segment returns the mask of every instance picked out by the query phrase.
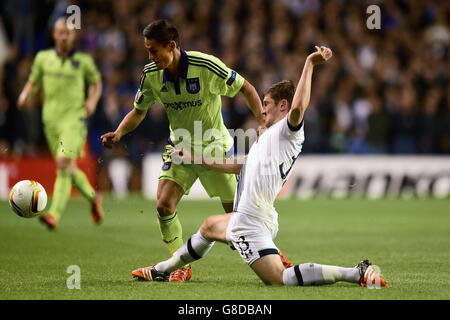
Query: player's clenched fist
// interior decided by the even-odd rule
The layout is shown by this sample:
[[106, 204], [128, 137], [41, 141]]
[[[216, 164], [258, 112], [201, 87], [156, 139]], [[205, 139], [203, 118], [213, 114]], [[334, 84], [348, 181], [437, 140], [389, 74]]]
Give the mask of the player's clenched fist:
[[317, 51], [309, 55], [307, 59], [308, 60], [315, 66], [315, 65], [319, 65], [325, 62], [331, 58], [332, 56], [332, 52], [329, 48], [322, 46], [321, 47], [315, 46], [315, 47]]
[[111, 149], [113, 145], [119, 141], [120, 141], [120, 137], [121, 138], [119, 134], [115, 132], [110, 132], [101, 136], [102, 143], [104, 147]]

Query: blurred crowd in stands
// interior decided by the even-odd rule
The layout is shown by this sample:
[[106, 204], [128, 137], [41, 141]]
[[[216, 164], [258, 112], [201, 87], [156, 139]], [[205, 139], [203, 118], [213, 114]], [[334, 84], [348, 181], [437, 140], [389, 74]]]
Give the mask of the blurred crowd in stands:
[[[329, 46], [335, 54], [327, 66], [317, 68], [314, 75], [311, 102], [306, 117], [304, 153], [326, 154], [346, 153], [357, 154], [450, 154], [450, 92], [449, 81], [450, 1], [392, 0], [379, 1], [309, 0], [100, 0], [59, 1], [7, 0], [0, 2], [0, 155], [38, 155], [48, 153], [40, 122], [39, 96], [33, 104], [38, 107], [19, 112], [16, 106], [16, 100], [27, 79], [36, 52], [53, 46], [50, 30], [55, 19], [64, 14], [68, 5], [77, 4], [81, 9], [81, 31], [78, 48], [94, 57], [103, 78], [103, 93], [96, 113], [89, 121], [89, 139], [91, 151], [98, 157], [128, 157], [137, 167], [145, 153], [160, 152], [168, 137], [168, 123], [163, 106], [155, 105], [139, 128], [126, 138], [122, 146], [105, 155], [98, 136], [114, 129], [132, 106], [143, 67], [149, 62], [142, 35], [143, 28], [155, 19], [167, 18], [180, 30], [181, 48], [213, 54], [250, 81], [261, 95], [271, 84], [284, 79], [298, 81], [305, 58], [318, 45]], [[223, 98], [223, 115], [226, 126], [231, 129], [256, 127], [256, 121], [239, 94], [235, 99]], [[381, 29], [368, 30], [366, 21], [369, 16], [365, 9], [373, 3], [381, 8]]]

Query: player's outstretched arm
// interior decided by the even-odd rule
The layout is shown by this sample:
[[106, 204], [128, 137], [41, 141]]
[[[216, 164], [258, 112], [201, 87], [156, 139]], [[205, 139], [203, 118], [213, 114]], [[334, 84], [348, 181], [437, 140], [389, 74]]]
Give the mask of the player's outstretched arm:
[[231, 159], [222, 159], [224, 158], [216, 159], [208, 159], [204, 158], [196, 157], [186, 150], [182, 149], [177, 149], [171, 152], [171, 157], [174, 162], [186, 164], [200, 164], [205, 167], [213, 170], [225, 173], [239, 174], [246, 159], [246, 156], [241, 158]]
[[253, 85], [251, 84], [246, 80], [244, 80], [244, 83], [240, 91], [243, 95], [245, 99], [247, 104], [252, 111], [256, 118], [260, 126], [264, 126], [264, 120], [262, 114], [262, 106], [261, 101], [257, 92]]
[[310, 100], [311, 87], [312, 77], [314, 66], [319, 65], [327, 61], [332, 57], [332, 52], [330, 48], [324, 47], [320, 47], [316, 46], [317, 51], [309, 55], [306, 60], [301, 77], [296, 89], [288, 119], [290, 126], [296, 127], [300, 124], [303, 119], [304, 114], [309, 104]]
[[140, 110], [134, 107], [125, 117], [119, 125], [116, 131], [107, 133], [101, 136], [102, 144], [107, 148], [111, 148], [116, 143], [126, 134], [134, 130], [142, 121], [145, 117], [147, 110]]
[[28, 80], [19, 97], [17, 101], [17, 106], [19, 110], [23, 109], [25, 106], [26, 102], [30, 96], [33, 91], [35, 86], [34, 85], [30, 80]]

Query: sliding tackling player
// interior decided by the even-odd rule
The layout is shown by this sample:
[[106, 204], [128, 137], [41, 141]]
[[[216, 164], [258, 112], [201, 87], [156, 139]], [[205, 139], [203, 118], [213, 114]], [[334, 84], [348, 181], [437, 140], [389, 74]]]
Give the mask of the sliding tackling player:
[[[208, 159], [200, 159], [204, 166], [222, 172], [241, 174], [234, 202], [233, 214], [213, 216], [206, 219], [199, 231], [190, 238], [170, 259], [151, 266], [134, 270], [131, 274], [137, 278], [149, 281], [170, 281], [170, 273], [185, 264], [200, 259], [208, 253], [215, 241], [232, 244], [246, 262], [266, 285], [281, 285], [300, 286], [329, 284], [342, 281], [360, 284], [362, 286], [373, 285], [388, 286], [367, 260], [362, 261], [352, 268], [307, 263], [285, 268], [280, 259], [277, 248], [273, 241], [278, 231], [278, 214], [273, 206], [275, 198], [288, 178], [293, 165], [300, 154], [304, 140], [304, 127], [303, 116], [310, 102], [311, 83], [314, 66], [324, 63], [333, 56], [331, 50], [325, 47], [316, 47], [317, 51], [308, 56], [297, 88], [289, 81], [283, 81], [272, 86], [264, 96], [264, 114], [266, 130], [252, 147], [243, 164], [238, 161], [229, 164]], [[185, 150], [175, 150], [172, 154], [173, 158], [188, 164], [200, 160]]]

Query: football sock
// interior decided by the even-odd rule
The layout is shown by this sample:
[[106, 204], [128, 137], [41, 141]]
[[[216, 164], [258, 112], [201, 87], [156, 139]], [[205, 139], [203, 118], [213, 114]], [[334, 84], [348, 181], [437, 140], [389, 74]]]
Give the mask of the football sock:
[[211, 249], [215, 242], [213, 240], [212, 242], [206, 239], [201, 235], [200, 231], [199, 231], [191, 237], [182, 247], [175, 252], [171, 258], [165, 261], [158, 263], [155, 267], [157, 271], [164, 272], [172, 272], [183, 266], [201, 258], [205, 256]]
[[72, 176], [72, 182], [73, 184], [82, 196], [88, 200], [88, 201], [93, 202], [95, 201], [95, 190], [94, 190], [85, 174], [79, 169], [78, 168]]
[[339, 281], [343, 281], [355, 283], [358, 283], [360, 277], [358, 268], [346, 268], [334, 266], [323, 265], [312, 263], [306, 263], [283, 270], [283, 281], [284, 285], [293, 286], [299, 285], [304, 286], [331, 284]]
[[163, 241], [166, 245], [172, 256], [176, 250], [183, 246], [182, 231], [182, 227], [180, 222], [178, 218], [177, 211], [175, 211], [172, 215], [164, 217], [158, 216], [158, 223], [162, 238]]
[[48, 212], [54, 216], [57, 221], [60, 219], [69, 199], [71, 190], [71, 176], [68, 170], [61, 169], [57, 171], [57, 176], [54, 185], [52, 204]]

